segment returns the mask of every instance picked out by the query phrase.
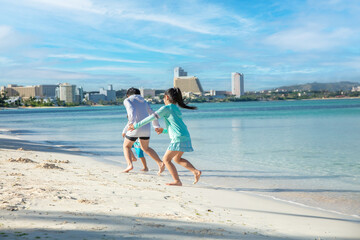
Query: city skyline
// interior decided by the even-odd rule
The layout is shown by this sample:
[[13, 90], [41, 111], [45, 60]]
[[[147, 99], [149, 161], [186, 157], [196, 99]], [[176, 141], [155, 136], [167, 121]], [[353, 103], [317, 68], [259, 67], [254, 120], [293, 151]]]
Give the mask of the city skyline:
[[146, 88], [163, 89], [173, 86], [173, 67], [180, 66], [200, 79], [204, 89], [231, 90], [231, 72], [243, 72], [246, 76], [246, 90], [252, 91], [273, 88], [281, 86], [314, 82], [360, 81], [360, 28], [356, 22], [360, 22], [360, 2], [351, 0], [311, 1], [251, 1], [228, 1], [221, 3], [217, 1], [180, 1], [174, 2], [144, 1], [97, 1], [83, 0], [55, 2], [48, 0], [34, 0], [13, 2], [0, 0], [1, 7], [0, 12], [0, 85], [15, 84], [23, 85], [52, 84], [68, 82], [80, 86], [86, 86], [90, 90], [98, 89], [105, 84], [113, 84], [115, 89], [126, 88], [132, 85]]

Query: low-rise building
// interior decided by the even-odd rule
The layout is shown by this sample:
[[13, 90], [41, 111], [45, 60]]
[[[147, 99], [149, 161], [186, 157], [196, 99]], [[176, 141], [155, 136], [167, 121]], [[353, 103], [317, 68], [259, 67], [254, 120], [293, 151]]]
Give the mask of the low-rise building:
[[148, 89], [140, 88], [140, 92], [141, 96], [145, 98], [153, 97], [157, 94], [154, 94], [157, 92], [153, 89]]
[[103, 94], [91, 92], [90, 93], [86, 93], [85, 95], [85, 99], [88, 101], [90, 101], [94, 103], [98, 103], [102, 101], [106, 101], [106, 96]]
[[101, 88], [99, 92], [89, 92], [85, 95], [85, 99], [94, 103], [100, 103], [101, 101], [114, 102], [116, 101], [116, 91], [114, 90], [112, 85], [109, 85], [107, 90], [106, 90], [103, 88]]
[[351, 92], [355, 92], [360, 91], [360, 86], [354, 86], [353, 88], [352, 86]]
[[113, 86], [110, 84], [109, 86], [108, 84], [108, 89], [106, 90], [103, 88], [100, 89], [99, 94], [101, 94], [105, 96], [105, 101], [114, 102], [116, 101], [116, 92], [117, 91], [113, 90]]
[[209, 96], [216, 97], [226, 97], [227, 95], [231, 95], [232, 93], [228, 91], [222, 90], [210, 90], [209, 95]]
[[7, 97], [16, 97], [18, 96], [26, 99], [31, 97], [36, 98], [54, 98], [55, 96], [55, 92], [58, 85], [46, 85], [26, 86], [19, 86], [14, 84], [10, 84], [6, 87], [2, 86], [2, 91], [6, 92]]

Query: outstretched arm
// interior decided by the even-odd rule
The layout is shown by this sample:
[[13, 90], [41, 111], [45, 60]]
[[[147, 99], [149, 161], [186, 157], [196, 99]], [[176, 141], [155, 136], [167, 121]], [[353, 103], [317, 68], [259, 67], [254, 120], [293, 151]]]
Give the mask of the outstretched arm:
[[[141, 121], [137, 123], [133, 124], [129, 124], [129, 130], [132, 130], [137, 129], [147, 124], [156, 119], [158, 119], [155, 116], [156, 113], [155, 113], [151, 115], [150, 115]], [[134, 129], [131, 129], [132, 128]]]
[[[155, 129], [160, 128], [160, 125], [158, 120], [157, 119], [156, 117], [153, 121], [152, 119], [153, 128], [154, 126]], [[151, 115], [155, 113], [150, 106], [149, 102], [148, 104], [147, 102], [147, 111], [149, 115]]]
[[[137, 129], [155, 120], [155, 119], [159, 119], [161, 117], [166, 117], [169, 113], [168, 107], [167, 109], [166, 106], [164, 106], [159, 109], [159, 110], [147, 117], [141, 121], [133, 125], [134, 129]], [[130, 131], [130, 128], [129, 129]]]

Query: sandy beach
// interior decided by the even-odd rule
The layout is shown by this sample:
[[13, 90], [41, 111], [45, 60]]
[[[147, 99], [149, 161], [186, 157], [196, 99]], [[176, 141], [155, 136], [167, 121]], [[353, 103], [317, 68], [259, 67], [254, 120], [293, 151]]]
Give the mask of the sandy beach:
[[181, 187], [173, 187], [164, 185], [171, 179], [167, 171], [161, 176], [156, 176], [156, 169], [152, 169], [147, 173], [139, 172], [140, 163], [135, 163], [136, 170], [128, 174], [121, 172], [125, 165], [115, 166], [97, 161], [96, 157], [85, 156], [75, 149], [65, 149], [54, 146], [38, 144], [7, 135], [0, 135], [0, 239], [360, 239], [360, 219], [259, 196], [246, 193], [205, 188], [200, 185], [185, 184]]

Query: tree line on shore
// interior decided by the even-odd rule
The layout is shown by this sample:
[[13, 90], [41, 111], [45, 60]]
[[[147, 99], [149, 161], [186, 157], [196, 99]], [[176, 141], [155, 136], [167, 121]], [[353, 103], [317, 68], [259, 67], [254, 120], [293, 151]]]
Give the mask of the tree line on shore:
[[[335, 98], [360, 97], [360, 92], [358, 91], [354, 92], [350, 91], [328, 91], [322, 90], [324, 91], [282, 91], [278, 92], [274, 91], [258, 92], [246, 92], [243, 96], [239, 97], [231, 96], [233, 95], [219, 97], [209, 96], [194, 96], [190, 98], [185, 98], [186, 101], [191, 103], [214, 102], [231, 102], [254, 101], [265, 101], [288, 100], [320, 99]], [[19, 99], [13, 102], [7, 102], [8, 98], [7, 98], [5, 93], [0, 93], [0, 107], [41, 107], [62, 106], [67, 107], [83, 105], [94, 105], [94, 103], [90, 101], [84, 102], [80, 104], [74, 103], [66, 103], [57, 99], [53, 101], [31, 97], [27, 99]], [[97, 105], [121, 105], [125, 97], [118, 97], [115, 102], [100, 101]], [[159, 98], [148, 98], [149, 101], [154, 104], [162, 103], [161, 95]]]

